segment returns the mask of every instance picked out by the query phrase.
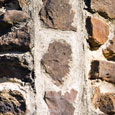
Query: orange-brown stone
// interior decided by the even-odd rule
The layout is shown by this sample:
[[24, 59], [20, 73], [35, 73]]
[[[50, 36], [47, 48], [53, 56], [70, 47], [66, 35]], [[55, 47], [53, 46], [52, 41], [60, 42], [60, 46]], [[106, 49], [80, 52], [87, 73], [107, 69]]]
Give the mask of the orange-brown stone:
[[86, 26], [89, 36], [89, 37], [88, 41], [90, 46], [92, 50], [96, 50], [97, 49], [107, 41], [108, 39], [109, 32], [108, 25], [102, 21], [96, 18], [90, 17], [88, 17], [86, 21]]

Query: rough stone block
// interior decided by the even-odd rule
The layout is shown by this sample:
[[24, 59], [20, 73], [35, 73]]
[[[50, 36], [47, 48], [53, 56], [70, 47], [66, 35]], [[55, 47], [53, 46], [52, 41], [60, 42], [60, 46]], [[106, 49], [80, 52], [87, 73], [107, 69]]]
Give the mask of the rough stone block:
[[106, 58], [111, 61], [115, 61], [115, 35], [111, 41], [110, 39], [110, 44], [108, 45], [106, 49], [103, 49], [103, 53]]
[[54, 0], [43, 0], [43, 8], [41, 10], [40, 15], [41, 19], [45, 24], [47, 26], [51, 28], [63, 30], [63, 31], [70, 30], [76, 31], [76, 28], [71, 25], [73, 21], [74, 16], [74, 12], [71, 9], [71, 5], [69, 4], [69, 0], [56, 0], [58, 1]]
[[94, 95], [92, 99], [92, 103], [95, 107], [97, 109], [98, 108], [104, 113], [108, 115], [114, 115], [115, 113], [115, 93], [104, 93], [106, 94], [100, 93], [100, 89], [98, 87], [96, 88], [95, 89]]
[[91, 9], [92, 9], [99, 12], [100, 14], [106, 18], [110, 17], [108, 18], [114, 18], [115, 20], [115, 1], [113, 0], [91, 0]]
[[23, 59], [21, 60], [17, 57], [3, 56], [1, 56], [0, 59], [0, 78], [7, 78], [5, 79], [14, 78], [19, 79], [25, 82], [27, 82], [31, 81], [32, 77], [31, 79], [31, 71], [29, 67], [29, 65], [26, 60], [27, 59]]
[[8, 90], [2, 90], [4, 91], [0, 91], [0, 115], [26, 115], [26, 105], [25, 100], [22, 94], [19, 92], [15, 90], [12, 91]]
[[92, 17], [88, 17], [86, 21], [86, 25], [87, 31], [89, 35], [89, 39], [87, 40], [90, 46], [91, 50], [96, 50], [108, 40], [109, 30], [107, 24], [106, 24], [102, 21], [98, 19]]
[[102, 79], [112, 83], [115, 83], [115, 63], [108, 62], [104, 61], [100, 61], [94, 60], [93, 62], [92, 60], [91, 66], [91, 70], [89, 74], [89, 78], [92, 79]]
[[49, 91], [50, 92], [46, 92], [45, 96], [45, 100], [48, 106], [50, 113], [50, 115], [74, 115], [74, 111], [75, 109], [71, 103], [67, 100], [64, 98], [65, 97], [61, 95], [61, 92]]
[[43, 56], [42, 61], [41, 61], [44, 67], [45, 67], [45, 71], [52, 77], [52, 79], [56, 81], [56, 84], [60, 84], [63, 83], [63, 79], [61, 79], [69, 73], [69, 62], [71, 59], [71, 53], [72, 53], [70, 45], [69, 45], [65, 42], [63, 43], [55, 41], [52, 43], [50, 43], [48, 50], [48, 52]]
[[[26, 26], [19, 29], [16, 29], [10, 32], [7, 33], [9, 34], [2, 35], [0, 38], [0, 52], [16, 51], [22, 52], [26, 52], [30, 50], [31, 44], [30, 36], [29, 32], [29, 28]], [[2, 28], [1, 29], [2, 31]]]

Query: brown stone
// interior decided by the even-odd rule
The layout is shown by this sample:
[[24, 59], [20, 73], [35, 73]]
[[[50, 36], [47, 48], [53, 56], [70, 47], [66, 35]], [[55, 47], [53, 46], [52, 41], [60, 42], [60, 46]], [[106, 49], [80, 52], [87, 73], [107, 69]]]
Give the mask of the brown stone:
[[71, 88], [70, 93], [66, 92], [64, 95], [64, 97], [68, 102], [73, 103], [75, 100], [76, 96], [78, 92], [76, 90], [72, 89]]
[[72, 53], [70, 45], [69, 46], [66, 42], [62, 43], [57, 41], [52, 42], [54, 43], [50, 43], [48, 50], [48, 52], [44, 55], [42, 59], [42, 64], [44, 65], [46, 72], [52, 77], [53, 81], [54, 79], [57, 83], [58, 84], [64, 83], [63, 82], [62, 78], [68, 74], [69, 72], [69, 62], [71, 59], [71, 53]]
[[115, 18], [115, 1], [113, 0], [91, 0], [91, 9], [95, 9], [94, 10], [99, 12], [102, 16], [112, 18], [112, 19]]
[[115, 63], [108, 62], [104, 61], [100, 61], [94, 60], [93, 62], [92, 60], [91, 66], [91, 70], [89, 74], [89, 78], [92, 79], [102, 79], [112, 83], [115, 83]]
[[63, 31], [70, 30], [76, 31], [76, 28], [71, 25], [73, 21], [74, 16], [74, 12], [71, 9], [71, 5], [69, 4], [69, 0], [43, 0], [43, 8], [41, 10], [40, 15], [41, 19], [45, 24], [47, 26], [51, 28], [63, 30]]
[[69, 102], [67, 102], [69, 101], [65, 99], [64, 96], [61, 95], [61, 92], [49, 91], [50, 92], [46, 92], [45, 96], [45, 100], [48, 106], [50, 113], [50, 115], [74, 115], [74, 111], [75, 109], [71, 103]]
[[97, 110], [98, 107], [103, 113], [104, 113], [108, 115], [114, 115], [115, 113], [115, 93], [106, 93], [104, 94], [100, 93], [100, 92], [99, 88], [96, 88], [94, 94], [93, 98], [92, 99], [93, 104]]
[[2, 90], [4, 91], [0, 91], [0, 115], [25, 115], [26, 113], [26, 107], [25, 100], [22, 94], [19, 92], [15, 90], [11, 91], [9, 90]]
[[12, 25], [16, 23], [25, 22], [29, 19], [29, 18], [28, 14], [22, 11], [14, 10], [10, 10], [6, 12], [1, 16], [0, 17], [0, 21], [7, 22], [8, 24], [12, 24]]
[[[23, 52], [29, 51], [31, 46], [30, 41], [30, 37], [29, 30], [27, 26], [23, 27], [19, 29], [16, 29], [10, 32], [9, 32], [5, 35], [3, 35], [5, 31], [2, 30], [2, 27], [1, 30], [1, 34], [2, 36], [0, 38], [0, 52], [16, 51]], [[7, 33], [7, 28], [6, 31]]]
[[103, 49], [103, 53], [105, 57], [106, 58], [111, 61], [115, 61], [115, 35], [112, 40], [109, 41], [110, 43], [107, 47], [106, 49]]
[[1, 56], [0, 59], [0, 78], [7, 78], [5, 79], [14, 78], [19, 79], [26, 82], [30, 82], [31, 80], [31, 71], [28, 67], [29, 64], [28, 63], [26, 60], [27, 59], [21, 59], [23, 60], [18, 59], [18, 57], [3, 56]]
[[86, 21], [86, 25], [87, 31], [89, 35], [89, 39], [87, 40], [90, 46], [91, 50], [96, 50], [108, 40], [109, 31], [108, 26], [107, 24], [106, 24], [102, 21], [98, 19], [92, 17], [88, 17]]

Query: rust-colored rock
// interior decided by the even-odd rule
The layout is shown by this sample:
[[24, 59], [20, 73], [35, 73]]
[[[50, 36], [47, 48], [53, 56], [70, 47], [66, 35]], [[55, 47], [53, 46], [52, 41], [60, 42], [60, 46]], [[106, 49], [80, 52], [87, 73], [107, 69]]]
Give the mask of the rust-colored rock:
[[76, 31], [76, 28], [71, 25], [73, 21], [74, 16], [74, 12], [71, 9], [71, 5], [69, 4], [69, 0], [43, 0], [43, 8], [41, 10], [40, 15], [41, 19], [45, 24], [47, 26], [51, 28], [63, 30], [63, 31], [70, 30]]
[[[30, 42], [30, 37], [29, 30], [27, 26], [23, 27], [19, 29], [16, 29], [10, 32], [9, 32], [5, 35], [3, 35], [3, 32], [1, 32], [2, 37], [1, 35], [0, 39], [0, 52], [16, 51], [23, 52], [29, 51], [31, 46], [29, 45], [31, 45]], [[1, 30], [2, 31], [2, 27]], [[7, 30], [6, 31], [7, 33]]]
[[6, 12], [1, 16], [0, 17], [0, 22], [3, 21], [3, 22], [7, 22], [8, 24], [12, 24], [12, 25], [22, 22], [26, 22], [29, 18], [28, 14], [22, 11], [14, 10], [10, 10]]
[[0, 78], [8, 78], [6, 79], [13, 78], [19, 79], [26, 82], [32, 81], [31, 80], [31, 71], [28, 67], [29, 63], [28, 65], [27, 61], [23, 59], [24, 60], [19, 60], [17, 57], [3, 56], [1, 57], [0, 58]]
[[103, 49], [103, 53], [106, 58], [111, 61], [115, 61], [115, 35], [111, 41], [110, 39], [110, 44], [108, 45], [106, 49]]
[[64, 97], [68, 102], [73, 103], [74, 102], [78, 92], [76, 90], [72, 89], [71, 88], [70, 93], [66, 92], [64, 95]]
[[69, 102], [67, 102], [69, 101], [65, 99], [64, 96], [61, 95], [61, 92], [48, 91], [50, 92], [46, 92], [45, 96], [45, 100], [48, 106], [50, 113], [50, 115], [74, 115], [74, 111], [75, 109], [71, 103]]
[[102, 79], [112, 83], [115, 83], [115, 63], [103, 61], [99, 61], [95, 60], [93, 61], [92, 61], [91, 65], [91, 69], [89, 74], [89, 78], [92, 79]]
[[91, 0], [91, 9], [92, 9], [99, 12], [100, 14], [106, 18], [108, 17], [114, 19], [115, 19], [115, 1], [113, 0]]
[[95, 106], [96, 110], [98, 108], [104, 113], [108, 115], [114, 115], [115, 113], [115, 93], [106, 93], [104, 94], [100, 93], [100, 89], [97, 87], [95, 90], [94, 95], [92, 99], [93, 104], [92, 102], [92, 104]]
[[109, 31], [108, 26], [107, 24], [106, 24], [102, 21], [98, 19], [92, 17], [88, 17], [86, 21], [86, 25], [87, 31], [89, 35], [89, 39], [87, 40], [90, 46], [91, 50], [96, 50], [108, 40]]
[[52, 79], [56, 81], [56, 84], [60, 84], [63, 83], [63, 79], [62, 78], [66, 76], [69, 72], [69, 62], [71, 59], [71, 53], [72, 53], [70, 45], [69, 45], [65, 42], [63, 43], [55, 41], [52, 43], [50, 43], [48, 50], [48, 52], [44, 55], [42, 59], [42, 63], [44, 66], [46, 71], [52, 78]]
[[19, 92], [15, 90], [11, 91], [9, 90], [2, 90], [4, 91], [0, 91], [0, 115], [25, 115], [26, 113], [26, 107], [25, 100], [22, 94]]

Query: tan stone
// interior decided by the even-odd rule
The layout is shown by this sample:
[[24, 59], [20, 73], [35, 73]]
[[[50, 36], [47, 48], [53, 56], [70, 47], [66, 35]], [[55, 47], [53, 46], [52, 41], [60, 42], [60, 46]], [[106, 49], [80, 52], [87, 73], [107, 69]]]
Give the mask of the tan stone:
[[89, 36], [89, 37], [88, 41], [91, 49], [94, 50], [98, 49], [99, 47], [105, 43], [108, 39], [109, 32], [108, 25], [102, 21], [96, 18], [90, 17], [88, 17], [86, 21], [86, 26]]
[[96, 61], [92, 61], [91, 65], [91, 69], [89, 74], [89, 78], [92, 79], [102, 79], [112, 83], [115, 83], [115, 63], [108, 62], [104, 61], [100, 61], [94, 60]]
[[115, 35], [112, 40], [109, 41], [110, 43], [107, 47], [106, 49], [103, 49], [103, 53], [105, 57], [106, 58], [111, 61], [115, 61]]
[[26, 108], [25, 99], [24, 99], [22, 94], [19, 92], [15, 90], [12, 91], [8, 90], [2, 90], [4, 91], [0, 91], [0, 115], [3, 115], [1, 114], [6, 115], [17, 115], [15, 114], [21, 115], [25, 115], [26, 113]]
[[43, 0], [43, 8], [41, 10], [40, 15], [41, 19], [45, 24], [47, 26], [51, 28], [63, 30], [71, 30], [76, 31], [76, 28], [71, 25], [73, 21], [74, 16], [74, 12], [71, 9], [71, 5], [69, 4], [69, 0]]
[[95, 9], [94, 10], [99, 12], [102, 16], [111, 18], [115, 18], [115, 1], [113, 0], [91, 0], [91, 9]]
[[103, 93], [105, 94], [101, 93], [100, 94], [100, 90], [97, 86], [95, 89], [94, 95], [92, 99], [92, 104], [94, 105], [96, 109], [99, 108], [100, 110], [101, 111], [106, 114], [110, 115], [114, 115], [115, 113], [115, 93]]

